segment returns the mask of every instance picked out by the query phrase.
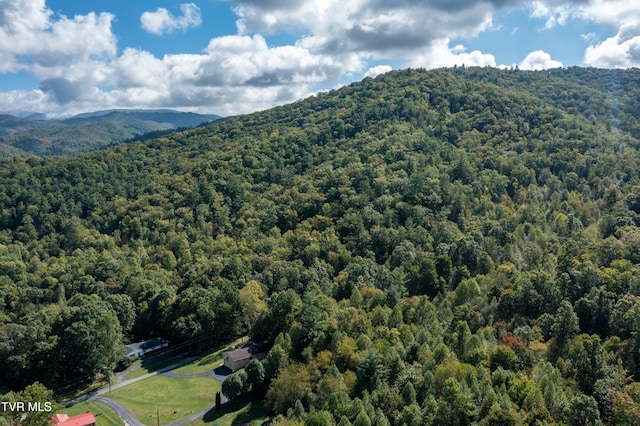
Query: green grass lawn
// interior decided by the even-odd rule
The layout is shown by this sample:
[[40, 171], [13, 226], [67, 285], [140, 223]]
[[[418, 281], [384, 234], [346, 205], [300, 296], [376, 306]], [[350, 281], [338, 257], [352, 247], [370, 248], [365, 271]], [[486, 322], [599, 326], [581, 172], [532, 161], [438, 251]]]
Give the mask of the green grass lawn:
[[215, 393], [221, 390], [221, 384], [217, 380], [207, 377], [201, 377], [189, 379], [178, 379], [161, 376], [155, 376], [116, 390], [104, 395], [120, 403], [132, 412], [142, 423], [152, 426], [157, 424], [156, 410], [158, 410], [160, 418], [160, 424], [166, 424], [184, 418], [205, 408], [215, 403]]
[[133, 364], [140, 364], [140, 368], [135, 369], [130, 373], [126, 375], [126, 379], [133, 379], [158, 370], [162, 368], [178, 362], [184, 358], [182, 354], [178, 354], [174, 352], [168, 352], [161, 355], [151, 357], [137, 362]]
[[87, 412], [88, 411], [92, 412], [96, 418], [96, 426], [121, 426], [124, 424], [121, 418], [113, 411], [109, 407], [97, 402], [89, 402], [85, 401], [73, 405], [69, 407], [60, 408], [57, 412], [66, 414], [72, 416]]
[[232, 349], [232, 347], [237, 347], [245, 343], [249, 339], [246, 337], [242, 337], [206, 355], [201, 358], [172, 371], [177, 374], [199, 374], [211, 370], [223, 364], [223, 353]]
[[222, 406], [222, 410], [213, 410], [207, 413], [203, 418], [189, 424], [188, 426], [204, 426], [208, 425], [231, 426], [247, 425], [256, 426], [261, 425], [269, 420], [268, 412], [262, 407], [262, 401], [256, 400], [244, 401], [238, 402], [230, 402]]

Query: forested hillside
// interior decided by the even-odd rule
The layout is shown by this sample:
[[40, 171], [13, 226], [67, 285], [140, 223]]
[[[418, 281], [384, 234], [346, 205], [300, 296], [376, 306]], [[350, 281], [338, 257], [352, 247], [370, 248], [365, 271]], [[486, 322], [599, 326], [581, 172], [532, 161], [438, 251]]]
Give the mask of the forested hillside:
[[62, 120], [27, 119], [0, 114], [0, 156], [38, 156], [67, 155], [96, 150], [152, 132], [183, 128], [189, 128], [220, 119], [217, 115], [206, 115], [169, 110], [106, 110], [78, 115]]
[[121, 337], [132, 340], [161, 335], [174, 343], [198, 340], [200, 348], [247, 332], [274, 345], [266, 359], [235, 375], [223, 390], [233, 398], [249, 392], [262, 397], [280, 424], [400, 425], [523, 424], [640, 424], [640, 164], [638, 114], [640, 72], [574, 69], [533, 72], [472, 68], [397, 71], [288, 105], [156, 139], [65, 158], [0, 160], [0, 382], [16, 390], [38, 380], [57, 392], [90, 379], [119, 358]]

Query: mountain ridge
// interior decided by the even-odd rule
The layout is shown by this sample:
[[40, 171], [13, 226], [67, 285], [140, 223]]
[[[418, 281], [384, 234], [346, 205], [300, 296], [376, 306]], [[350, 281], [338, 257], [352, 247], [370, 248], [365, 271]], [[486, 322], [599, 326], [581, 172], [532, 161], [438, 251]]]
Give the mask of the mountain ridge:
[[48, 120], [21, 118], [5, 114], [0, 115], [0, 155], [68, 155], [78, 152], [104, 148], [109, 145], [134, 138], [146, 133], [181, 128], [193, 127], [222, 118], [215, 115], [207, 115], [163, 109], [147, 110], [136, 109], [132, 110], [118, 109], [85, 113], [59, 120]]
[[[101, 150], [64, 157], [0, 159], [0, 346], [0, 381], [16, 388], [38, 381], [55, 389], [65, 381], [92, 381], [114, 356], [122, 335], [134, 342], [158, 335], [174, 343], [209, 346], [244, 334], [273, 345], [268, 357], [253, 366], [259, 374], [235, 374], [238, 393], [263, 402], [276, 422], [299, 423], [322, 416], [324, 424], [368, 424], [375, 415], [376, 424], [636, 424], [640, 422], [640, 321], [640, 144], [634, 125], [634, 100], [640, 95], [638, 70], [565, 70], [537, 72], [458, 67], [454, 69], [396, 71], [279, 107]], [[110, 324], [111, 336], [76, 324]], [[619, 82], [608, 91], [609, 80]]]

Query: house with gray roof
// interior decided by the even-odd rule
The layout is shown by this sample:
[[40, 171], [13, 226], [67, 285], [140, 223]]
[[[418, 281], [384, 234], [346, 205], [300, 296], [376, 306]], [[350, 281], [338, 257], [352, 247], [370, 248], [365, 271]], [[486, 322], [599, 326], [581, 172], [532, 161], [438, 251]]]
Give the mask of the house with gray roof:
[[224, 365], [233, 372], [237, 371], [237, 370], [246, 366], [252, 359], [256, 359], [260, 360], [266, 357], [269, 349], [269, 345], [253, 342], [249, 342], [241, 347], [224, 353]]
[[125, 356], [130, 357], [143, 357], [150, 352], [163, 348], [168, 346], [168, 342], [161, 338], [156, 338], [144, 341], [130, 344], [125, 346]]

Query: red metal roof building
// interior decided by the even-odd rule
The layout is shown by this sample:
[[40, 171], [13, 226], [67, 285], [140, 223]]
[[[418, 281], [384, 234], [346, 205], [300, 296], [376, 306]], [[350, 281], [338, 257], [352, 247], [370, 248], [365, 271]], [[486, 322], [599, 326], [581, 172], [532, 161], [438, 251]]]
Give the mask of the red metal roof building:
[[56, 426], [95, 426], [96, 422], [95, 416], [90, 412], [85, 413], [70, 417], [65, 414], [57, 414], [51, 417], [53, 421]]

